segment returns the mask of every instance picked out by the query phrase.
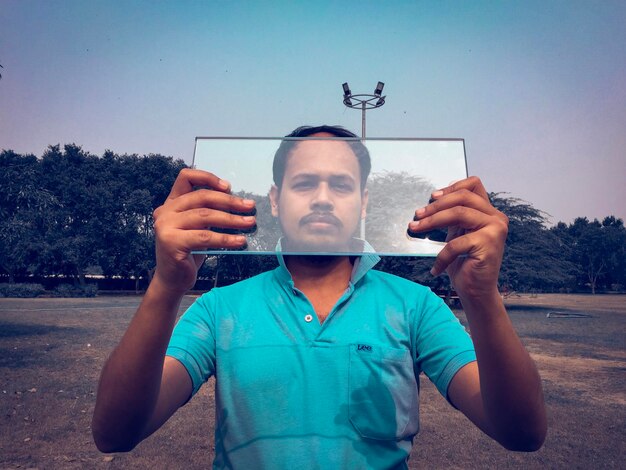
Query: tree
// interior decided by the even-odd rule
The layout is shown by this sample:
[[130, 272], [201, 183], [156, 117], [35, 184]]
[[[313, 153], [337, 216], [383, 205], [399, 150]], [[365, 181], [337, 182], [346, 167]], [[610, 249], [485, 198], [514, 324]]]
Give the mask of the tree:
[[571, 285], [574, 281], [576, 267], [563, 253], [568, 249], [557, 236], [546, 227], [546, 214], [521, 199], [505, 196], [501, 193], [491, 193], [490, 198], [494, 207], [504, 213], [509, 219], [509, 230], [499, 280], [501, 286], [506, 289], [519, 290], [554, 290]]
[[16, 276], [31, 274], [72, 276], [78, 283], [84, 284], [86, 273], [92, 269], [101, 270], [108, 276], [117, 275], [125, 277], [149, 277], [154, 267], [153, 210], [164, 202], [179, 171], [186, 166], [182, 161], [159, 155], [140, 157], [136, 155], [117, 155], [107, 150], [101, 158], [85, 152], [76, 144], [49, 146], [40, 160], [32, 155], [23, 156], [11, 151], [1, 151], [0, 156], [0, 271], [6, 273], [12, 282]]
[[58, 198], [60, 205], [46, 234], [48, 249], [46, 256], [46, 273], [51, 274], [66, 274], [74, 277], [80, 284], [84, 284], [86, 271], [92, 266], [100, 266], [107, 277], [114, 275], [138, 278], [143, 275], [149, 277], [154, 265], [152, 217], [153, 210], [164, 202], [178, 173], [186, 165], [182, 161], [158, 155], [139, 157], [135, 155], [117, 155], [107, 150], [102, 158], [88, 154], [77, 145], [65, 145], [63, 152], [58, 146], [50, 146], [41, 160], [43, 186]]
[[626, 231], [622, 220], [608, 215], [601, 224], [596, 218], [591, 222], [585, 217], [576, 218], [570, 226], [558, 225], [557, 230], [560, 236], [571, 246], [570, 257], [579, 267], [579, 283], [590, 287], [593, 295], [599, 287], [611, 288], [615, 284], [624, 284], [624, 258], [626, 254]]
[[420, 177], [403, 172], [384, 172], [371, 175], [367, 185], [369, 193], [365, 232], [367, 241], [374, 247], [377, 252], [410, 253], [415, 249], [414, 241], [409, 240], [405, 235], [407, 230], [408, 224], [412, 219], [416, 209], [426, 204], [435, 188], [432, 184]]
[[604, 281], [607, 288], [619, 287], [623, 288], [626, 284], [626, 230], [623, 220], [612, 216], [606, 216], [602, 222], [602, 229], [605, 235], [605, 245], [607, 252], [607, 267], [608, 267]]
[[0, 154], [0, 189], [0, 269], [9, 275], [9, 282], [14, 282], [15, 275], [25, 275], [40, 270], [41, 264], [41, 253], [45, 251], [46, 244], [45, 229], [49, 222], [50, 216], [58, 206], [58, 202], [55, 196], [47, 190], [39, 185], [40, 175], [37, 159], [32, 155], [22, 156], [12, 151], [4, 151]]
[[102, 169], [101, 196], [107, 203], [100, 218], [100, 225], [101, 236], [104, 243], [98, 254], [98, 261], [105, 275], [112, 276], [135, 277], [137, 290], [140, 278], [150, 279], [155, 265], [153, 221], [152, 214], [155, 209], [164, 202], [178, 173], [186, 165], [181, 161], [175, 161], [170, 158], [157, 155], [142, 157], [135, 155], [117, 155], [107, 150], [100, 161]]
[[61, 152], [60, 146], [50, 146], [44, 154], [40, 163], [42, 170], [41, 185], [57, 197], [59, 204], [46, 234], [48, 249], [46, 256], [46, 274], [63, 274], [73, 277], [79, 284], [84, 285], [86, 270], [89, 266], [97, 264], [97, 251], [104, 244], [100, 236], [101, 218], [108, 200], [102, 194], [101, 180], [102, 176], [98, 167], [98, 158], [84, 151], [76, 144], [67, 144]]

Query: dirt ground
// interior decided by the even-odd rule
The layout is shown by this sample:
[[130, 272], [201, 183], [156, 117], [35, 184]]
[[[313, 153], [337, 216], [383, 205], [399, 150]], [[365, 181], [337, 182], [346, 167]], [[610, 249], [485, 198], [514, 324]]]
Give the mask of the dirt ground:
[[[140, 297], [99, 297], [92, 299], [0, 299], [0, 469], [27, 468], [125, 468], [208, 468], [213, 456], [214, 393], [211, 381], [159, 431], [128, 454], [105, 455], [98, 452], [92, 441], [90, 427], [98, 376], [104, 361], [121, 336], [139, 302]], [[415, 440], [410, 462], [412, 468], [623, 468], [626, 447], [626, 295], [540, 295], [532, 297], [525, 295], [506, 299], [510, 316], [522, 339], [536, 361], [542, 377], [549, 416], [549, 433], [544, 447], [536, 453], [526, 454], [505, 451], [473, 427], [463, 416], [448, 405], [426, 378], [421, 378], [421, 431]], [[183, 308], [194, 300], [190, 296], [185, 298]]]

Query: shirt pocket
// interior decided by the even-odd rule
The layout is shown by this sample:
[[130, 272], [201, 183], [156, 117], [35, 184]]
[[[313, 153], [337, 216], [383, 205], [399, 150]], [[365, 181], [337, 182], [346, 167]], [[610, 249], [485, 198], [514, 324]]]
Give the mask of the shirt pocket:
[[418, 389], [413, 368], [413, 363], [409, 350], [362, 344], [351, 344], [350, 348], [349, 367], [349, 419], [354, 427], [362, 437], [380, 440], [399, 440], [416, 434], [419, 428], [418, 403]]

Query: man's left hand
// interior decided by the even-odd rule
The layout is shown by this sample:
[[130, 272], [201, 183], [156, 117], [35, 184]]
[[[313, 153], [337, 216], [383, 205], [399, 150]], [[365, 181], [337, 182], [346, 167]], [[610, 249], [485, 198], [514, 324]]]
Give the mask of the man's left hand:
[[468, 296], [472, 297], [492, 294], [497, 291], [497, 285], [508, 229], [508, 217], [491, 205], [488, 195], [479, 177], [470, 177], [432, 193], [432, 203], [415, 211], [415, 221], [409, 223], [409, 231], [414, 232], [424, 232], [436, 229], [448, 228], [447, 243], [436, 259], [431, 273], [436, 276], [446, 270], [454, 287], [461, 297]]

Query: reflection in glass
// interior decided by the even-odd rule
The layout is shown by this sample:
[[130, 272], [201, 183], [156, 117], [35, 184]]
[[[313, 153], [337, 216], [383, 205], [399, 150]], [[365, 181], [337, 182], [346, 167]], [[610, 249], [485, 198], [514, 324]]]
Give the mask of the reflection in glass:
[[[467, 177], [464, 143], [462, 139], [361, 139], [307, 137], [303, 138], [197, 138], [193, 163], [195, 168], [209, 171], [231, 183], [233, 193], [256, 201], [257, 229], [247, 235], [248, 242], [245, 250], [208, 250], [201, 253], [275, 254], [277, 250], [295, 254], [359, 254], [365, 251], [374, 251], [381, 255], [436, 256], [443, 246], [441, 234], [430, 234], [430, 239], [409, 238], [406, 231], [416, 209], [427, 204], [431, 194], [435, 189], [447, 186], [452, 181]], [[236, 231], [225, 229], [220, 231], [232, 234]]]

